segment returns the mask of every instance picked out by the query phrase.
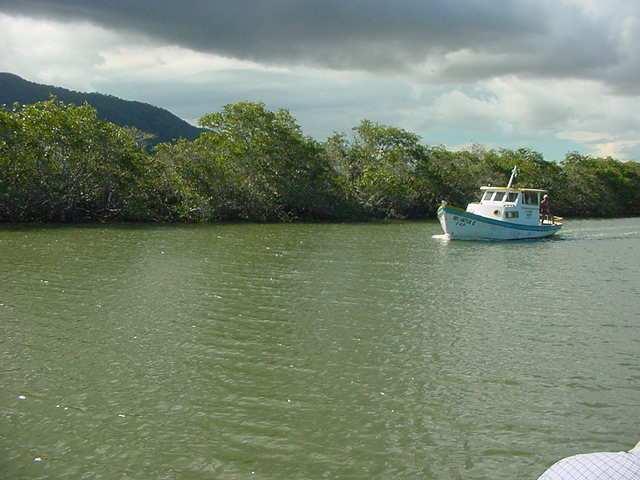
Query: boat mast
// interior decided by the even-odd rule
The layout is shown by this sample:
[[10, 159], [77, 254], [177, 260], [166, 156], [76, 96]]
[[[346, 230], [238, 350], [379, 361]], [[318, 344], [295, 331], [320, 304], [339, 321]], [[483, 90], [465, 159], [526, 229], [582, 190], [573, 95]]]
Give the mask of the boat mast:
[[517, 176], [517, 166], [514, 166], [514, 167], [512, 171], [510, 179], [508, 183], [507, 188], [508, 190], [511, 186], [513, 181]]

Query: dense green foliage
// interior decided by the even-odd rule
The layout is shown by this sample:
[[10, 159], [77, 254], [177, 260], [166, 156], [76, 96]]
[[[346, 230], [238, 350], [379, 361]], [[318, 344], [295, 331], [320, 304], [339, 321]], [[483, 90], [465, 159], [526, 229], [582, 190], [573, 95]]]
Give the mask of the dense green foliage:
[[562, 163], [546, 162], [540, 154], [527, 149], [451, 151], [441, 147], [424, 145], [414, 133], [364, 120], [350, 136], [335, 134], [322, 143], [305, 136], [288, 110], [268, 111], [262, 103], [236, 103], [201, 118], [203, 133], [195, 139], [160, 144], [151, 152], [145, 149], [145, 133], [132, 128], [124, 128], [100, 119], [94, 107], [69, 105], [54, 99], [10, 110], [0, 110], [0, 222], [161, 221], [207, 222], [233, 220], [280, 221], [329, 219], [338, 220], [377, 218], [420, 218], [433, 216], [441, 199], [463, 206], [477, 196], [480, 184], [505, 185], [514, 164], [520, 169], [517, 185], [549, 189], [556, 214], [572, 216], [607, 216], [640, 215], [640, 164], [569, 153]]
[[0, 72], [0, 105], [11, 106], [15, 103], [26, 105], [41, 101], [45, 101], [54, 96], [61, 101], [79, 106], [87, 103], [95, 108], [99, 118], [112, 122], [118, 125], [134, 127], [150, 134], [146, 142], [152, 145], [180, 138], [192, 139], [198, 136], [201, 131], [170, 112], [164, 109], [140, 102], [123, 100], [114, 96], [95, 93], [85, 93], [73, 91], [58, 87], [33, 83], [13, 74]]

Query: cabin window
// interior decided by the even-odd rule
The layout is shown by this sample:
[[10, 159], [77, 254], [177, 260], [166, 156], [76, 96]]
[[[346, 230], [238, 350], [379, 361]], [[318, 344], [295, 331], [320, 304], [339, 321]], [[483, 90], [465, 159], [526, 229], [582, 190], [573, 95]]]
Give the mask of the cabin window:
[[518, 195], [518, 193], [516, 192], [509, 192], [506, 201], [511, 203], [515, 203], [517, 199]]
[[502, 202], [505, 196], [505, 192], [496, 192], [495, 199], [494, 197], [494, 202]]
[[494, 192], [492, 191], [489, 191], [485, 192], [483, 199], [485, 201], [490, 201], [492, 196]]
[[519, 216], [519, 212], [517, 211], [506, 211], [505, 214], [505, 218], [518, 218]]
[[538, 205], [538, 192], [524, 192], [524, 204], [531, 205]]

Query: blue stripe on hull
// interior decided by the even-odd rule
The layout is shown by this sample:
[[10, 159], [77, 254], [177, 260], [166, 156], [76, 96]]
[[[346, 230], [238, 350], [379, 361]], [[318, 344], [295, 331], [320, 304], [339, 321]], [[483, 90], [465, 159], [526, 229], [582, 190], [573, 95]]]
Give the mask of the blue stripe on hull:
[[465, 211], [460, 209], [447, 207], [440, 207], [437, 214], [446, 213], [456, 215], [477, 221], [489, 224], [512, 229], [539, 232], [554, 232], [560, 229], [560, 225], [527, 225], [517, 224], [485, 217]]

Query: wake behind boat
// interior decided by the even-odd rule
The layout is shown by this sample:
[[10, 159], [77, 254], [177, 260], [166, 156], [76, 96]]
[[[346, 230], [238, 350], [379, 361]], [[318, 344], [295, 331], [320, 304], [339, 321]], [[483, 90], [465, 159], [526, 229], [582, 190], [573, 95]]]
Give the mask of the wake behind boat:
[[438, 217], [446, 238], [466, 240], [500, 240], [529, 239], [546, 237], [557, 233], [561, 228], [560, 217], [555, 217], [546, 212], [540, 213], [541, 207], [541, 196], [547, 192], [542, 189], [520, 188], [513, 188], [512, 183], [517, 174], [517, 170], [515, 166], [507, 187], [501, 187], [481, 186], [482, 196], [479, 203], [470, 203], [465, 210], [449, 205], [444, 201], [438, 210]]

